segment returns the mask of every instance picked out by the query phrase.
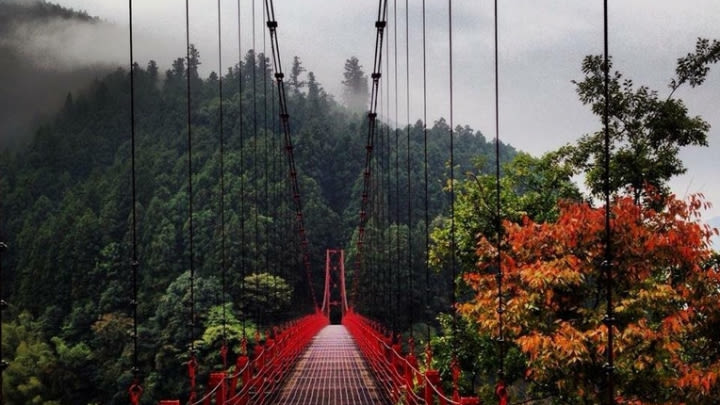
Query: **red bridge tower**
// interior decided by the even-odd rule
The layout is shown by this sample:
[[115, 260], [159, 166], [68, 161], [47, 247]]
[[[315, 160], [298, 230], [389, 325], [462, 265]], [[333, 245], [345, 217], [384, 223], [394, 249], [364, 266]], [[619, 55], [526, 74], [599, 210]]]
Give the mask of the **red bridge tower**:
[[329, 319], [332, 324], [339, 324], [348, 309], [347, 298], [345, 284], [344, 257], [344, 251], [341, 249], [326, 249], [326, 265], [325, 284], [323, 300], [321, 311]]

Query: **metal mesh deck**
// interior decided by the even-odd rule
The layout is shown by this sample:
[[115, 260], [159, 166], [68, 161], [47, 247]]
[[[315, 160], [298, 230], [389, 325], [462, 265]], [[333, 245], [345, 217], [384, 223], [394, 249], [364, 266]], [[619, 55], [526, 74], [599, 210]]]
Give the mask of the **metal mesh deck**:
[[279, 395], [278, 404], [285, 405], [364, 405], [387, 404], [379, 394], [373, 378], [360, 352], [345, 327], [341, 325], [331, 325], [326, 327], [317, 335], [292, 372]]

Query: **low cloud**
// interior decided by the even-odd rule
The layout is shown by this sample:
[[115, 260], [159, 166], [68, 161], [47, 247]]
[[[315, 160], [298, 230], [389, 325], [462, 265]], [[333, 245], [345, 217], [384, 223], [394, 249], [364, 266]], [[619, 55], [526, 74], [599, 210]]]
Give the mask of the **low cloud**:
[[56, 15], [60, 9], [41, 1], [29, 0], [3, 0], [0, 4], [0, 52], [3, 56], [0, 60], [0, 69], [3, 73], [0, 80], [0, 150], [25, 144], [40, 123], [50, 118], [58, 111], [69, 92], [76, 92], [84, 88], [94, 80], [120, 65], [128, 50], [117, 46], [128, 41], [119, 41], [124, 31], [113, 25], [65, 10], [62, 15]]

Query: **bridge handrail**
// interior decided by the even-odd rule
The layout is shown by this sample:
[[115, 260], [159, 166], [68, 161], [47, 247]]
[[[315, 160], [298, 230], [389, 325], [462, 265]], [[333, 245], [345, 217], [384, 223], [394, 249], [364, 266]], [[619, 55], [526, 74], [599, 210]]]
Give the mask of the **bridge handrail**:
[[[293, 326], [285, 331], [281, 340], [275, 342], [275, 346], [279, 344], [292, 340], [293, 344], [287, 345], [282, 345], [280, 351], [275, 353], [268, 362], [264, 362], [262, 367], [247, 381], [236, 395], [228, 399], [227, 403], [232, 405], [239, 404], [245, 404], [251, 398], [253, 404], [264, 404], [268, 397], [267, 392], [269, 381], [279, 382], [286, 374], [312, 338], [322, 326], [327, 325], [327, 318], [321, 315], [315, 314], [300, 319], [294, 322]], [[283, 362], [280, 368], [274, 367], [279, 361]], [[254, 365], [260, 358], [259, 356], [253, 361]], [[256, 388], [255, 392], [250, 392], [250, 388]], [[264, 354], [267, 348], [260, 352]], [[244, 398], [245, 402], [241, 402]], [[298, 331], [291, 333], [287, 332]]]
[[[289, 322], [285, 327], [275, 329], [274, 340], [268, 332], [265, 345], [257, 344], [253, 359], [248, 357], [244, 348], [236, 363], [236, 367], [242, 364], [241, 368], [233, 370], [232, 374], [228, 374], [224, 371], [212, 371], [206, 391], [200, 399], [194, 400], [189, 405], [209, 405], [215, 396], [215, 405], [230, 405], [265, 404], [269, 397], [273, 394], [270, 389], [276, 386], [283, 379], [317, 332], [328, 323], [327, 318], [317, 313]], [[215, 382], [212, 374], [223, 374], [219, 381]], [[237, 392], [233, 384], [242, 384]], [[227, 389], [232, 396], [226, 398]], [[160, 401], [160, 403], [169, 403], [174, 401]]]
[[[422, 372], [398, 352], [395, 347], [389, 344], [379, 331], [373, 326], [373, 322], [356, 313], [348, 313], [344, 318], [343, 322], [354, 336], [376, 374], [382, 377], [379, 382], [394, 401], [402, 401], [401, 395], [405, 395], [403, 403], [414, 404], [427, 404], [426, 399], [415, 393], [414, 388], [420, 385], [430, 389], [436, 398], [444, 405], [459, 405], [476, 401], [473, 399], [461, 398], [455, 392], [452, 398], [448, 397], [442, 390], [439, 384], [431, 382], [427, 374]], [[401, 375], [400, 368], [405, 371], [405, 375]], [[373, 339], [374, 343], [367, 340]], [[359, 332], [356, 328], [360, 328]]]

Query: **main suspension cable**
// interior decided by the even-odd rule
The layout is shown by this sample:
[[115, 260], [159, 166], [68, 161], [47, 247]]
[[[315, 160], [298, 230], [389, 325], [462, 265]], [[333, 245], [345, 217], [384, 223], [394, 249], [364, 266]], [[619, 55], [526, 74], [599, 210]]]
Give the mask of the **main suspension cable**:
[[358, 226], [356, 272], [355, 272], [351, 294], [351, 306], [355, 307], [359, 282], [364, 264], [364, 247], [365, 229], [368, 216], [367, 214], [372, 172], [372, 161], [375, 138], [377, 119], [377, 110], [379, 95], [379, 86], [381, 75], [383, 42], [385, 28], [387, 24], [386, 20], [387, 10], [387, 0], [380, 0], [378, 6], [378, 12], [375, 24], [376, 32], [373, 72], [371, 76], [372, 81], [370, 102], [368, 114], [368, 129], [366, 141], [366, 152], [363, 176], [363, 189], [361, 199], [360, 217]]
[[288, 162], [292, 188], [293, 198], [296, 208], [296, 216], [301, 242], [301, 246], [303, 253], [303, 262], [305, 269], [309, 290], [313, 303], [316, 313], [319, 308], [312, 281], [311, 272], [311, 266], [309, 254], [309, 243], [306, 232], [305, 227], [300, 190], [297, 177], [297, 171], [295, 163], [293, 148], [293, 143], [290, 130], [288, 109], [284, 83], [284, 74], [282, 70], [279, 45], [277, 35], [277, 29], [278, 25], [275, 16], [274, 6], [272, 0], [265, 0], [265, 5], [268, 12], [268, 17], [267, 26], [270, 34], [271, 46], [273, 57], [273, 64], [278, 93], [279, 112], [281, 127], [284, 137], [286, 154]]

